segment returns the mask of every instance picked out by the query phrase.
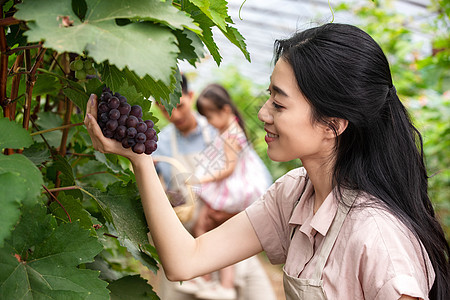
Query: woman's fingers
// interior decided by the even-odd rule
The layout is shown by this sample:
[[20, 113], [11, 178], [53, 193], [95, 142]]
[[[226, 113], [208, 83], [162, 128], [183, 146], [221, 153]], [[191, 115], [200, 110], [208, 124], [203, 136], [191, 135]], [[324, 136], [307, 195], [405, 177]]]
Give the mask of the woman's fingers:
[[88, 101], [87, 106], [86, 112], [88, 115], [88, 113], [92, 115], [96, 120], [97, 118], [97, 97], [95, 94], [91, 94]]

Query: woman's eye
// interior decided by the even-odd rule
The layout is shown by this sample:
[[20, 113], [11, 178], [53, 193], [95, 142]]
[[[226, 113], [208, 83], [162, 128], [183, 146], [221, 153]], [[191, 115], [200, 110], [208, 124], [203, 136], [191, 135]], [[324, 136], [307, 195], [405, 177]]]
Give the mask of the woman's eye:
[[273, 107], [278, 110], [283, 109], [281, 108], [285, 108], [284, 107], [280, 105], [275, 102], [272, 102]]

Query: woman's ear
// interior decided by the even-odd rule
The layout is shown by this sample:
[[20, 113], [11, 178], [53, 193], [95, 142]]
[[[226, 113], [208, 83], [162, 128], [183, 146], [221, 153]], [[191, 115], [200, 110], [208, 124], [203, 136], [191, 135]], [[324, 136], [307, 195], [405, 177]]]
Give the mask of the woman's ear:
[[330, 118], [328, 122], [327, 121], [328, 125], [326, 128], [327, 133], [331, 134], [330, 135], [330, 138], [335, 138], [335, 137], [340, 135], [344, 132], [348, 125], [348, 120], [340, 118]]

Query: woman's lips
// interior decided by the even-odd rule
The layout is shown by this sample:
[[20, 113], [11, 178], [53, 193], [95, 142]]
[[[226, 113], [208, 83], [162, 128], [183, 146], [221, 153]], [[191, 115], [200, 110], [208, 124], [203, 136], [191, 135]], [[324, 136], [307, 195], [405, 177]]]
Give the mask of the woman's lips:
[[277, 139], [278, 137], [278, 135], [271, 133], [267, 131], [265, 138], [266, 143], [270, 143]]

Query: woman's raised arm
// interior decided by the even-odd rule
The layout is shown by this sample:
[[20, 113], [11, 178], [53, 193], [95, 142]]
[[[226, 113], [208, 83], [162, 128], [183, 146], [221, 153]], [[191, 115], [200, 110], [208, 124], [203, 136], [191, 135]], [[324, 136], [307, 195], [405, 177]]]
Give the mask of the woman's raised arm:
[[174, 281], [185, 280], [199, 276], [235, 263], [262, 251], [261, 245], [245, 212], [239, 214], [226, 222], [221, 226], [195, 239], [190, 234], [184, 227], [176, 215], [162, 187], [155, 169], [151, 155], [137, 154], [130, 149], [126, 149], [117, 141], [104, 137], [96, 121], [97, 113], [97, 98], [94, 94], [90, 96], [86, 116], [84, 122], [92, 140], [93, 147], [97, 150], [104, 153], [114, 153], [128, 158], [132, 164], [140, 194], [144, 211], [151, 235], [167, 277]]

